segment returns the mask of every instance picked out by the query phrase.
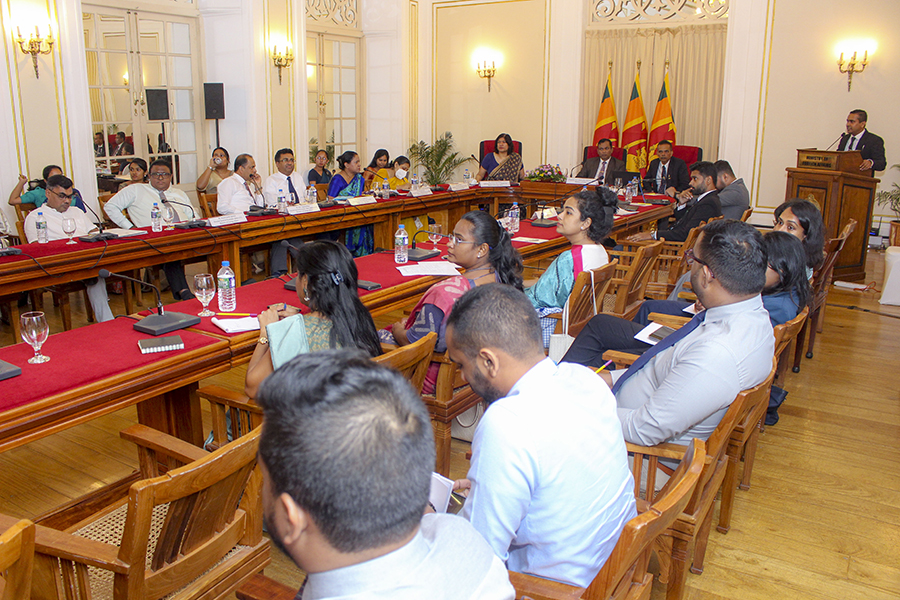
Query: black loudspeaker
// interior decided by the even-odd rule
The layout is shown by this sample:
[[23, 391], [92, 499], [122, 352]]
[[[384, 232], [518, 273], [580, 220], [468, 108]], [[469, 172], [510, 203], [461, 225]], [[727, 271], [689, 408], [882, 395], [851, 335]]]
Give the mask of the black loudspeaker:
[[152, 121], [165, 120], [169, 120], [169, 106], [167, 93], [167, 89], [145, 89], [147, 105], [148, 119]]
[[225, 119], [224, 93], [224, 87], [222, 83], [204, 83], [205, 119]]

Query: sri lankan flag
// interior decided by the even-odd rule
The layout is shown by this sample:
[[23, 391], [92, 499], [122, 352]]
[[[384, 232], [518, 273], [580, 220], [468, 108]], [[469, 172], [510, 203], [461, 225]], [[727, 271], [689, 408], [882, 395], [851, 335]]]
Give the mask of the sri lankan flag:
[[640, 88], [639, 71], [635, 78], [627, 111], [624, 128], [622, 134], [622, 145], [627, 151], [626, 169], [633, 172], [639, 171], [643, 173], [648, 165], [647, 144], [647, 123]]
[[611, 88], [611, 73], [608, 73], [607, 81], [600, 106], [593, 136], [593, 145], [597, 145], [598, 141], [602, 139], [607, 138], [611, 140], [613, 147], [618, 147], [619, 143], [619, 136], [615, 106]]
[[658, 143], [664, 140], [668, 140], [674, 144], [676, 143], [676, 126], [673, 119], [672, 111], [669, 92], [669, 86], [668, 71], [666, 71], [663, 84], [655, 110], [649, 135], [649, 156], [654, 156]]

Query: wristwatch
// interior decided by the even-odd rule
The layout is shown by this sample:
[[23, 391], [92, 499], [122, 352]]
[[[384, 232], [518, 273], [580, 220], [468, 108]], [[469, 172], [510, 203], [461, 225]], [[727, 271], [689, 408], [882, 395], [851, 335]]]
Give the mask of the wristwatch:
[[268, 338], [265, 336], [258, 338], [258, 344], [268, 345]]

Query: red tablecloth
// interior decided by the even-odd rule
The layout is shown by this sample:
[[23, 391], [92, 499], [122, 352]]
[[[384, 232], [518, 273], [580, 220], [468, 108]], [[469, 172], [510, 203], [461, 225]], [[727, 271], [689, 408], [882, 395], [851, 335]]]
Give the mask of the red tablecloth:
[[42, 347], [41, 352], [52, 360], [42, 364], [32, 365], [26, 361], [34, 355], [33, 349], [25, 343], [0, 348], [0, 359], [20, 367], [23, 374], [0, 382], [0, 412], [33, 402], [72, 389], [95, 382], [217, 342], [215, 338], [184, 330], [177, 331], [166, 335], [179, 335], [184, 343], [184, 350], [141, 355], [137, 342], [142, 339], [153, 339], [151, 335], [138, 332], [133, 329], [134, 319], [118, 318], [113, 320], [51, 335]]

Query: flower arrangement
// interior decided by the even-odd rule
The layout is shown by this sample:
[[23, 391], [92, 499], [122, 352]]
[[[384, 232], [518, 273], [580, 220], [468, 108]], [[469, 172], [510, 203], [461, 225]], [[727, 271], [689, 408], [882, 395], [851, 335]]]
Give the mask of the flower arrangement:
[[525, 180], [539, 182], [563, 182], [567, 179], [558, 166], [545, 164], [537, 167], [526, 174]]

